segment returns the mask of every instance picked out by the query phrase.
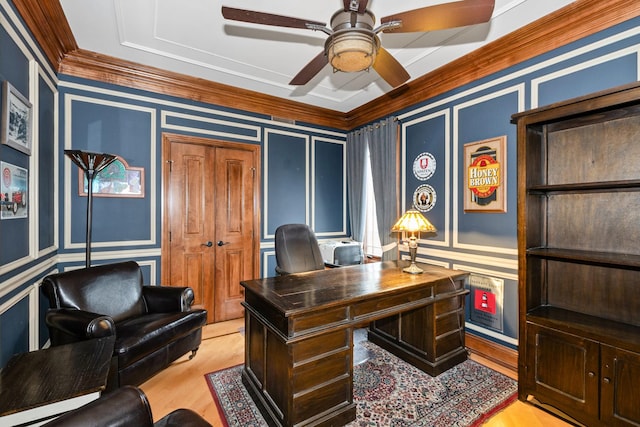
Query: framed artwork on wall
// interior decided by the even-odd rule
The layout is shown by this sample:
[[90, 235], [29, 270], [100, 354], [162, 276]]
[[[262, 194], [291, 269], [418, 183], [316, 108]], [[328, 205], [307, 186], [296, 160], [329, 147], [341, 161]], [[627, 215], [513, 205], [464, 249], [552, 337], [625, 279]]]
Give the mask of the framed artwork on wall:
[[31, 155], [32, 106], [30, 102], [7, 81], [4, 81], [3, 86], [2, 111], [2, 133], [0, 139], [2, 144], [7, 145], [28, 155]]
[[507, 170], [506, 163], [506, 135], [470, 143], [464, 145], [464, 212], [503, 213], [507, 212], [506, 197], [506, 188], [507, 184], [506, 177]]
[[27, 198], [28, 192], [28, 170], [6, 162], [0, 162], [0, 170], [2, 174], [0, 189], [0, 220], [27, 218], [28, 214]]
[[[95, 175], [93, 183], [93, 197], [117, 197], [144, 198], [145, 194], [144, 185], [144, 168], [140, 167], [130, 167], [122, 157], [116, 155], [116, 160]], [[78, 194], [81, 196], [87, 196], [88, 181], [85, 174], [82, 170], [78, 169]]]

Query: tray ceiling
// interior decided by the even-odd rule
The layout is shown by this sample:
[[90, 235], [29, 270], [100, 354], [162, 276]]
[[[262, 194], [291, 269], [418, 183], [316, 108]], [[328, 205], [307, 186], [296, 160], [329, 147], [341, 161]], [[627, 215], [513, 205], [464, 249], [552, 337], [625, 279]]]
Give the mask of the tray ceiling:
[[[343, 5], [339, 0], [308, 1], [278, 0], [61, 0], [62, 6], [78, 46], [83, 49], [224, 84], [346, 113], [371, 101], [392, 89], [374, 70], [354, 73], [334, 73], [328, 65], [305, 86], [291, 86], [287, 83], [323, 49], [326, 36], [324, 32], [259, 25], [224, 20], [221, 13], [222, 5], [330, 23], [331, 16]], [[427, 73], [572, 2], [568, 0], [496, 0], [491, 22], [473, 26], [422, 33], [380, 34], [382, 44], [408, 71], [412, 80]], [[370, 0], [369, 8], [378, 19], [391, 14], [446, 2], [434, 0], [406, 0], [399, 2], [384, 0]]]

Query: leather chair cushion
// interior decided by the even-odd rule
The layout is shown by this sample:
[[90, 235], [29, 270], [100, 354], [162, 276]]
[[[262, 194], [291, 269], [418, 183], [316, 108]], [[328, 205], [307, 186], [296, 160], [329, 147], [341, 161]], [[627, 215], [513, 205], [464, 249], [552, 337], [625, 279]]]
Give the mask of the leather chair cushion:
[[125, 367], [173, 341], [178, 339], [200, 328], [206, 324], [206, 310], [198, 309], [187, 312], [163, 313], [148, 314], [124, 320], [116, 323], [117, 338], [114, 347], [114, 355], [118, 357], [118, 366]]
[[56, 298], [54, 307], [63, 308], [73, 308], [109, 316], [117, 323], [120, 320], [141, 315], [147, 310], [142, 296], [143, 276], [137, 263], [132, 261], [123, 262], [92, 267], [88, 269], [65, 272], [57, 274], [55, 282], [45, 278], [45, 292], [49, 286], [55, 288], [57, 292], [47, 292], [51, 298]]

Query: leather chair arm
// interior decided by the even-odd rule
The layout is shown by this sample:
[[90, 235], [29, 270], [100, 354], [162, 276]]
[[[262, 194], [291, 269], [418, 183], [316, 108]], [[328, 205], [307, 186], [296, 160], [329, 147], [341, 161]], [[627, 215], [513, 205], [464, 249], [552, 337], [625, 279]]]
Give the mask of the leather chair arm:
[[46, 324], [52, 329], [51, 338], [53, 345], [58, 345], [90, 339], [115, 335], [115, 322], [108, 316], [81, 310], [62, 308], [64, 309], [52, 309], [47, 312], [45, 318]]
[[132, 426], [141, 427], [153, 427], [151, 410], [147, 398], [137, 387], [129, 386], [124, 386], [114, 391], [103, 395], [98, 399], [65, 414], [46, 424], [46, 427], [76, 427], [95, 426], [128, 427]]
[[194, 300], [194, 295], [193, 290], [189, 287], [152, 286], [144, 286], [142, 294], [146, 304], [148, 313], [186, 312], [190, 310]]

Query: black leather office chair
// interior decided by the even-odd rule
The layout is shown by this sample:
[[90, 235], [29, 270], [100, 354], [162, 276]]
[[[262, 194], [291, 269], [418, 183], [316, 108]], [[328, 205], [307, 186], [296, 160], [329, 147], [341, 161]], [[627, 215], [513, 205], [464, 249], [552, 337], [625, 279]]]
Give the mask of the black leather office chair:
[[277, 265], [276, 272], [280, 275], [310, 271], [321, 270], [325, 267], [316, 236], [307, 224], [286, 224], [278, 227], [275, 233], [275, 248]]

